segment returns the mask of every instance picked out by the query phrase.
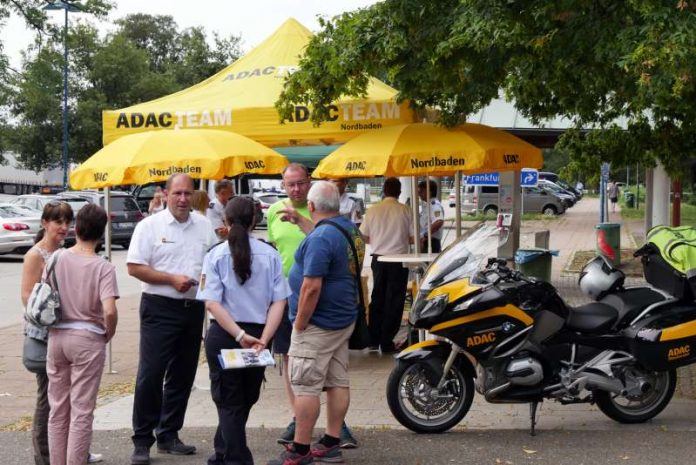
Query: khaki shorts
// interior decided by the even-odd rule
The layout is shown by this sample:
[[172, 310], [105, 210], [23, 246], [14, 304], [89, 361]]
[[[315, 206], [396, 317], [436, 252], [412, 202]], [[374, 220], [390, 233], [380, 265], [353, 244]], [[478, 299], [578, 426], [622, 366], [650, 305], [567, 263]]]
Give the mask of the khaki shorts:
[[348, 341], [353, 331], [354, 324], [339, 330], [326, 330], [311, 324], [302, 332], [293, 331], [289, 352], [289, 370], [291, 387], [295, 395], [302, 395], [319, 396], [324, 388], [341, 387], [349, 387], [348, 368], [349, 356]]

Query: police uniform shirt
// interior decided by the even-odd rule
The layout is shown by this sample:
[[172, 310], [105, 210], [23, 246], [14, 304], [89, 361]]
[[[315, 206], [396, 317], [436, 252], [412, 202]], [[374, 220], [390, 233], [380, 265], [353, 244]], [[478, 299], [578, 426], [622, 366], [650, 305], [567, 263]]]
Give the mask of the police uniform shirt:
[[290, 289], [283, 274], [281, 258], [278, 252], [272, 246], [250, 236], [251, 262], [251, 277], [241, 285], [233, 268], [233, 259], [227, 242], [221, 243], [209, 251], [205, 258], [197, 298], [201, 300], [218, 302], [239, 323], [246, 323], [265, 324], [269, 307], [272, 303], [286, 299], [290, 294]]
[[353, 199], [345, 192], [340, 198], [340, 202], [339, 213], [355, 223], [359, 222], [358, 213], [359, 215], [357, 202]]
[[[168, 208], [160, 212], [149, 216], [138, 223], [133, 234], [127, 256], [127, 263], [146, 265], [157, 271], [187, 276], [198, 281], [201, 275], [203, 259], [208, 249], [217, 242], [213, 229], [209, 220], [201, 215], [190, 214], [188, 220], [182, 223], [176, 220]], [[158, 284], [151, 284], [142, 282], [142, 291], [146, 293], [178, 299], [195, 299], [198, 286], [193, 286], [185, 293], [178, 292], [172, 285]]]
[[213, 230], [215, 230], [224, 226], [224, 206], [216, 196], [211, 202], [206, 212], [206, 216], [209, 220], [212, 226]]
[[[438, 199], [433, 198], [429, 201], [431, 202], [430, 211], [430, 222], [427, 221], [427, 205], [425, 201], [420, 201], [420, 216], [419, 220], [421, 237], [425, 239], [428, 235], [428, 228], [437, 221], [444, 220], [444, 209]], [[443, 234], [443, 226], [436, 232], [432, 233], [432, 237], [435, 239], [441, 239]]]

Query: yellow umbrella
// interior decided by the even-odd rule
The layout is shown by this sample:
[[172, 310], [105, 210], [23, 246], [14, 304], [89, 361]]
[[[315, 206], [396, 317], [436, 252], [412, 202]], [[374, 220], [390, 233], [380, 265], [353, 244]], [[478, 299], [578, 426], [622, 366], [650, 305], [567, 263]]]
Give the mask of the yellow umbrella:
[[177, 173], [186, 173], [197, 179], [220, 179], [225, 176], [234, 176], [242, 173], [275, 174], [281, 172], [288, 162], [284, 156], [246, 137], [231, 132], [206, 129], [179, 131], [153, 131], [124, 136], [98, 151], [70, 174], [70, 184], [74, 189], [99, 188], [125, 184], [141, 184], [166, 180], [171, 175]]
[[541, 168], [543, 164], [541, 150], [509, 133], [489, 126], [469, 123], [450, 129], [430, 123], [414, 123], [388, 127], [356, 137], [322, 160], [312, 175], [319, 178], [332, 177], [413, 176], [426, 175], [435, 176], [448, 175], [457, 172], [472, 173], [519, 170], [523, 168]]

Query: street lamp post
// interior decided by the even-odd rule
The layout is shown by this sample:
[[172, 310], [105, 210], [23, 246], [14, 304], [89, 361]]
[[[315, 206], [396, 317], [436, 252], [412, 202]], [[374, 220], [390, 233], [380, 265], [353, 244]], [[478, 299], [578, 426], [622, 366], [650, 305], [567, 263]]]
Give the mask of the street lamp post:
[[64, 44], [63, 88], [63, 158], [62, 162], [63, 172], [63, 185], [64, 189], [68, 188], [68, 97], [68, 13], [80, 11], [79, 6], [60, 0], [50, 2], [42, 8], [47, 11], [56, 10], [64, 10], [65, 18], [63, 34]]

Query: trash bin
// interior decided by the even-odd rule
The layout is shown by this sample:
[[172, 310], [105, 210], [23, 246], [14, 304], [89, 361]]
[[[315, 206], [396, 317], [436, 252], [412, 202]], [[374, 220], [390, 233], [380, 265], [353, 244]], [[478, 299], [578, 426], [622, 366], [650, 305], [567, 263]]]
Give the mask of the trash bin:
[[635, 208], [635, 194], [632, 192], [625, 192], [624, 194], [625, 200], [625, 204], [627, 208]]
[[536, 278], [548, 282], [551, 280], [551, 268], [553, 252], [546, 249], [535, 248], [533, 249], [518, 249], [515, 254], [515, 262], [517, 270], [527, 276]]
[[595, 226], [597, 232], [596, 237], [596, 253], [607, 258], [612, 265], [619, 266], [621, 261], [620, 250], [620, 224], [612, 223], [600, 223]]

